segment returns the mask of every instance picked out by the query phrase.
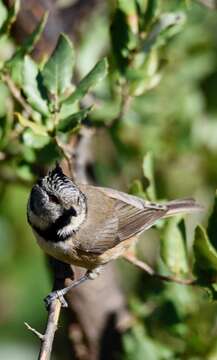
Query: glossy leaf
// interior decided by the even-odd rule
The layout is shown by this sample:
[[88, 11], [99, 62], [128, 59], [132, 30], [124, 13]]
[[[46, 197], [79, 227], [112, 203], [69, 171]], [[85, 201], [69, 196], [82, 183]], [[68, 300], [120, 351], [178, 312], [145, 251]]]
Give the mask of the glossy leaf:
[[88, 114], [91, 110], [91, 108], [87, 108], [89, 109], [85, 109], [73, 114], [70, 116], [60, 121], [57, 127], [57, 131], [63, 132], [64, 133], [72, 131], [72, 130], [86, 118]]
[[62, 94], [70, 87], [72, 74], [74, 63], [74, 50], [73, 46], [71, 42], [67, 36], [63, 34], [61, 34], [58, 41], [57, 45], [54, 51], [42, 70], [42, 75], [44, 84], [49, 91], [52, 95], [59, 96]]
[[144, 24], [146, 28], [153, 20], [157, 12], [158, 4], [159, 1], [157, 0], [148, 0], [146, 9], [144, 19]]
[[129, 189], [129, 193], [136, 196], [144, 198], [146, 198], [146, 195], [143, 188], [142, 184], [140, 180], [134, 180], [131, 185]]
[[2, 26], [0, 30], [0, 36], [4, 35], [9, 33], [12, 25], [15, 21], [20, 8], [20, 0], [14, 0], [13, 4], [9, 9], [7, 17]]
[[158, 4], [158, 0], [149, 0], [145, 2], [142, 0], [135, 0], [136, 2], [138, 18], [139, 18], [140, 31], [145, 31], [143, 30], [147, 29], [150, 24], [154, 19], [157, 12]]
[[175, 217], [168, 220], [167, 221], [163, 230], [161, 240], [161, 256], [164, 262], [172, 272], [176, 274], [187, 273], [188, 271], [188, 266], [186, 250], [184, 240], [181, 232], [179, 228], [179, 218]]
[[43, 99], [41, 94], [39, 90], [37, 78], [38, 74], [38, 68], [36, 64], [30, 57], [26, 56], [24, 61], [23, 68], [23, 90], [26, 96], [27, 96], [27, 100], [32, 107], [43, 115], [48, 117], [49, 113], [48, 106], [46, 100]]
[[20, 53], [12, 58], [11, 60], [6, 63], [6, 66], [9, 72], [11, 77], [15, 84], [20, 86], [21, 88], [23, 79], [22, 75], [23, 73], [23, 65], [24, 59], [22, 54]]
[[34, 149], [38, 149], [42, 148], [49, 143], [50, 139], [48, 136], [45, 136], [37, 134], [31, 129], [26, 129], [23, 134], [22, 136], [24, 144], [29, 147]]
[[132, 49], [136, 47], [136, 40], [134, 35], [131, 30], [130, 26], [128, 22], [127, 14], [121, 8], [117, 8], [112, 20], [111, 29], [111, 40], [113, 52], [118, 69], [122, 74], [124, 74], [128, 65], [130, 53]]
[[28, 164], [23, 161], [19, 165], [16, 169], [17, 176], [24, 180], [24, 181], [31, 182], [32, 182], [34, 177], [33, 176], [31, 168], [31, 165]]
[[135, 324], [132, 328], [130, 332], [126, 333], [123, 338], [123, 342], [124, 350], [125, 354], [124, 359], [129, 360], [141, 360], [146, 359], [151, 360], [170, 359], [174, 358], [171, 350], [161, 343], [155, 340], [149, 336], [142, 324]]
[[18, 56], [22, 54], [23, 55], [30, 53], [34, 48], [36, 44], [39, 40], [47, 22], [48, 16], [48, 12], [45, 12], [41, 20], [38, 24], [33, 32], [28, 36], [24, 42], [18, 49], [14, 56], [14, 57]]
[[214, 272], [217, 276], [217, 253], [215, 249], [212, 245], [209, 239], [205, 230], [202, 226], [197, 226], [195, 233], [194, 245], [193, 245], [195, 261], [194, 267], [196, 274], [199, 270], [199, 272], [203, 272], [213, 274]]
[[75, 91], [63, 102], [61, 110], [61, 114], [65, 114], [63, 115], [68, 116], [73, 113], [72, 112], [73, 108], [72, 107], [75, 103], [76, 102], [80, 101], [87, 93], [90, 89], [96, 85], [107, 75], [108, 71], [108, 63], [106, 58], [104, 58], [98, 62], [94, 67], [80, 82], [77, 86]]
[[40, 149], [37, 150], [37, 163], [43, 165], [51, 164], [53, 162], [57, 160], [60, 160], [60, 153], [58, 148], [56, 144], [52, 138], [51, 141], [46, 145]]
[[166, 39], [167, 39], [173, 36], [178, 32], [179, 32], [183, 25], [185, 21], [185, 17], [184, 13], [180, 12], [176, 12], [178, 13], [166, 13], [161, 16], [158, 21], [154, 24], [149, 33], [146, 39], [143, 41], [142, 46], [142, 50], [146, 53], [150, 51], [153, 47], [157, 47], [164, 44]]
[[30, 53], [34, 48], [36, 44], [40, 38], [41, 34], [43, 31], [47, 21], [48, 15], [48, 14], [46, 11], [42, 18], [38, 25], [37, 25], [35, 29], [24, 42], [17, 50], [13, 56], [6, 64], [10, 67], [14, 64], [12, 63], [17, 61], [17, 59], [21, 59], [25, 56], [23, 55]]
[[0, 1], [0, 33], [2, 30], [1, 31], [2, 27], [6, 20], [8, 15], [8, 9], [6, 7], [3, 3], [3, 1]]
[[37, 25], [35, 30], [27, 38], [21, 46], [17, 48], [17, 50], [11, 59], [10, 59], [6, 62], [6, 66], [9, 71], [10, 71], [13, 81], [21, 87], [22, 87], [22, 80], [24, 56], [32, 51], [40, 38], [42, 31], [43, 31], [47, 21], [48, 13], [45, 13], [38, 25]]
[[34, 123], [34, 122], [27, 119], [19, 113], [15, 113], [16, 116], [20, 124], [23, 128], [28, 128], [32, 129], [32, 131], [36, 134], [44, 136], [47, 136], [47, 133], [46, 128], [41, 125]]

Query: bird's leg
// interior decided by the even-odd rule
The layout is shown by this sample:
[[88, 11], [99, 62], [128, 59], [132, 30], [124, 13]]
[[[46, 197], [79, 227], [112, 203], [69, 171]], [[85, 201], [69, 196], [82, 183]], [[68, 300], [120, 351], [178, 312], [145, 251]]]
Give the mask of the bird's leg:
[[58, 298], [60, 300], [62, 307], [66, 307], [68, 306], [66, 301], [64, 297], [71, 289], [78, 286], [87, 280], [94, 280], [101, 273], [102, 267], [100, 266], [93, 270], [89, 270], [79, 279], [75, 281], [74, 281], [68, 286], [62, 289], [54, 291], [48, 294], [48, 295], [44, 300], [47, 309], [49, 307], [54, 300]]

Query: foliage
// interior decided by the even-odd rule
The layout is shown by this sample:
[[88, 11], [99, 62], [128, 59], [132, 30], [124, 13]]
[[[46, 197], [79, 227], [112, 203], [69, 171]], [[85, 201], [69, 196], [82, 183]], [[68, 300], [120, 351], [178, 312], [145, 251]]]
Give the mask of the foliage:
[[[12, 324], [17, 340], [20, 335], [20, 322], [28, 318], [40, 323], [42, 315], [38, 316], [42, 294], [46, 294], [48, 284], [39, 251], [34, 244], [29, 242], [29, 234], [24, 219], [26, 199], [30, 186], [43, 168], [48, 168], [57, 160], [67, 155], [65, 150], [69, 137], [79, 133], [83, 126], [92, 126], [98, 130], [95, 140], [96, 154], [94, 174], [99, 184], [121, 188], [151, 201], [193, 195], [210, 207], [217, 182], [216, 157], [217, 108], [214, 93], [217, 69], [216, 14], [193, 2], [156, 0], [117, 0], [112, 6], [111, 17], [106, 11], [101, 20], [98, 14], [87, 26], [76, 48], [66, 34], [60, 35], [53, 53], [37, 63], [31, 55], [46, 25], [47, 13], [41, 20], [37, 27], [21, 46], [14, 45], [10, 30], [19, 10], [19, 0], [8, 10], [0, 0], [0, 42], [9, 52], [0, 51], [0, 181], [1, 209], [0, 218], [2, 251], [0, 257], [2, 292], [8, 293], [8, 299], [1, 298], [2, 314], [1, 322], [4, 326], [4, 333], [0, 332], [1, 337], [9, 335]], [[129, 305], [134, 318], [133, 326], [123, 335], [123, 352], [119, 358], [141, 360], [145, 358], [156, 360], [167, 359], [215, 359], [217, 355], [216, 330], [216, 303], [209, 301], [207, 293], [216, 299], [217, 253], [217, 234], [216, 223], [217, 202], [216, 197], [207, 227], [199, 224], [193, 234], [194, 221], [186, 222], [180, 217], [160, 221], [155, 228], [146, 235], [140, 257], [156, 266], [160, 273], [186, 279], [194, 277], [197, 284], [193, 288], [175, 284], [160, 283], [126, 266], [123, 282], [128, 291]], [[135, 271], [135, 277], [131, 284], [127, 283], [127, 277]], [[153, 244], [157, 237], [160, 242], [160, 252]], [[27, 304], [17, 314], [17, 309], [21, 303]], [[29, 290], [34, 296], [30, 307], [29, 300]], [[6, 304], [11, 310], [4, 315]], [[36, 282], [32, 285], [32, 278], [37, 275]], [[204, 213], [197, 221], [206, 219]], [[16, 288], [17, 282], [25, 284]]]

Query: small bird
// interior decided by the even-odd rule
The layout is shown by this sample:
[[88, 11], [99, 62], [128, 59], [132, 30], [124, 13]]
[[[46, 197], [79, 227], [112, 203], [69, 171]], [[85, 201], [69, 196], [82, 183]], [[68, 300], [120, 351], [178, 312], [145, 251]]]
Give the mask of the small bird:
[[63, 296], [72, 288], [89, 279], [93, 279], [97, 276], [104, 265], [124, 254], [137, 240], [139, 235], [155, 224], [157, 220], [181, 213], [201, 210], [201, 206], [192, 199], [175, 200], [162, 204], [153, 203], [132, 195], [108, 188], [91, 186], [87, 184], [76, 184], [64, 174], [60, 166], [56, 163], [56, 167], [34, 185], [30, 194], [27, 207], [27, 217], [40, 247], [49, 255], [63, 262], [85, 268], [87, 272], [79, 279], [66, 288], [57, 291], [51, 292], [45, 300], [48, 306], [56, 297], [60, 299], [63, 306], [67, 306]]

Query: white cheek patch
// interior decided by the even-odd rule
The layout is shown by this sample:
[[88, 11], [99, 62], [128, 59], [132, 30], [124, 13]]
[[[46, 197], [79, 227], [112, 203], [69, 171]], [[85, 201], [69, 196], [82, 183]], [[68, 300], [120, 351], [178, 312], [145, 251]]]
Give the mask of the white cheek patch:
[[69, 224], [65, 226], [59, 230], [58, 230], [57, 234], [60, 236], [66, 236], [72, 234], [72, 233], [77, 231], [85, 219], [86, 216], [85, 211], [83, 211], [77, 216], [72, 216], [70, 224]]

